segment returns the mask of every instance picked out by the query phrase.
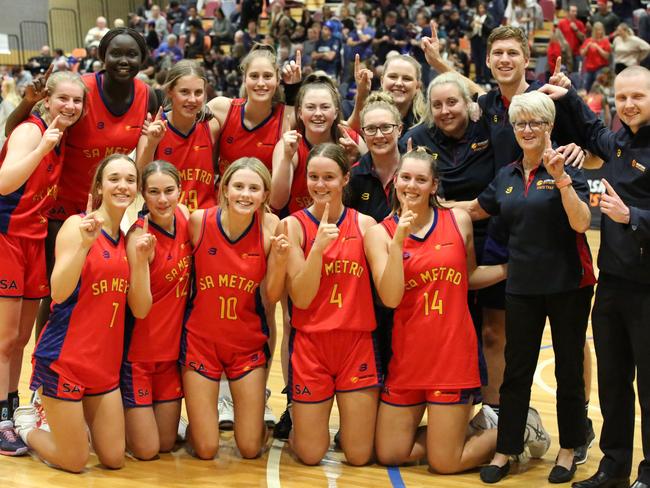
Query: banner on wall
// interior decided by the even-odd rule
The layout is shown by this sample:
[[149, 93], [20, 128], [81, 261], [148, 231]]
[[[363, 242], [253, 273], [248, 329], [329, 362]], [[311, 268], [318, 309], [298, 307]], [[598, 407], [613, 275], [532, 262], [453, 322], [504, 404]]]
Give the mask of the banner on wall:
[[599, 229], [600, 227], [601, 214], [599, 205], [601, 196], [605, 191], [604, 186], [601, 180], [604, 176], [604, 172], [601, 168], [597, 169], [584, 170], [589, 188], [590, 192], [590, 199], [589, 204], [592, 216], [591, 223], [591, 229]]

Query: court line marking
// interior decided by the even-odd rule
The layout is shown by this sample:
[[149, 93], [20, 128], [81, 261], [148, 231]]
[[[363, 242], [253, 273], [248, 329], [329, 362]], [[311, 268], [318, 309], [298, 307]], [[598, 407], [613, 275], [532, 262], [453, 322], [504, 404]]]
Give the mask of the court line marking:
[[395, 466], [388, 466], [387, 469], [389, 478], [393, 488], [405, 488], [405, 484], [401, 475], [399, 467]]
[[280, 475], [280, 463], [282, 452], [285, 442], [275, 439], [274, 439], [268, 454], [266, 475], [267, 485], [268, 488], [281, 488]]

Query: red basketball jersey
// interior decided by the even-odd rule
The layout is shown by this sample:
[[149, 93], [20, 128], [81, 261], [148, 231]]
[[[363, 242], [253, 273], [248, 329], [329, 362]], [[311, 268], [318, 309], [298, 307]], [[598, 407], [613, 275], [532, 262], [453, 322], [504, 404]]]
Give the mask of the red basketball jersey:
[[[318, 332], [334, 330], [372, 331], [376, 328], [369, 273], [363, 245], [363, 237], [358, 224], [358, 211], [346, 207], [337, 225], [340, 232], [338, 238], [328, 246], [323, 255], [320, 285], [317, 293], [309, 306], [304, 310], [292, 305], [292, 327], [308, 332]], [[314, 244], [320, 222], [306, 209], [292, 214], [301, 224], [304, 239], [303, 250], [306, 257]]]
[[61, 220], [85, 210], [93, 175], [99, 162], [105, 157], [115, 153], [129, 154], [135, 149], [142, 131], [142, 126], [147, 114], [149, 94], [148, 86], [140, 80], [134, 79], [134, 95], [129, 109], [123, 116], [117, 116], [112, 113], [106, 104], [102, 89], [103, 73], [95, 73], [82, 76], [88, 90], [86, 101], [86, 113], [77, 123], [70, 128], [66, 143], [64, 164], [57, 203], [50, 213], [50, 218]]
[[129, 270], [123, 234], [115, 241], [103, 231], [88, 252], [77, 287], [63, 303], [53, 303], [50, 318], [41, 334], [34, 353], [35, 358], [51, 362], [50, 367], [58, 373], [87, 387], [109, 385], [118, 382], [123, 350], [125, 305], [129, 282]]
[[[421, 238], [411, 235], [404, 242], [403, 258], [405, 289], [403, 298], [399, 306], [395, 309], [392, 342], [393, 355], [390, 362], [387, 385], [402, 388], [424, 389], [438, 388], [455, 389], [480, 387], [478, 364], [478, 342], [467, 303], [468, 282], [466, 249], [452, 212], [445, 209], [436, 209], [433, 224], [425, 237]], [[397, 226], [397, 216], [389, 216], [382, 223], [392, 238]]]
[[[294, 170], [288, 206], [289, 213], [294, 213], [311, 205], [313, 200], [309, 194], [306, 179], [306, 164], [309, 153], [313, 146], [305, 138], [304, 134], [299, 143], [297, 153], [297, 164]], [[346, 128], [346, 131], [354, 142], [358, 144], [359, 140], [359, 134], [352, 129]]]
[[[199, 208], [204, 209], [217, 205], [215, 186], [215, 171], [213, 161], [213, 145], [208, 121], [196, 123], [189, 133], [185, 135], [179, 131], [168, 121], [168, 130], [156, 149], [154, 159], [162, 159], [173, 163], [179, 171], [182, 183], [181, 203], [185, 204], [191, 212]], [[163, 119], [168, 120], [167, 116], [163, 113]]]
[[[127, 320], [128, 360], [132, 362], [144, 361], [148, 362], [177, 360], [179, 356], [180, 340], [183, 320], [188, 294], [192, 263], [191, 258], [192, 251], [187, 220], [181, 211], [177, 208], [175, 214], [174, 233], [170, 234], [149, 220], [149, 232], [156, 237], [155, 256], [149, 266], [150, 274], [150, 284], [153, 302], [148, 315], [143, 319]], [[141, 228], [143, 224], [142, 216], [133, 225]]]
[[[57, 195], [59, 179], [61, 174], [65, 143], [63, 139], [57, 147], [48, 153], [40, 162], [24, 184], [20, 188], [8, 195], [0, 196], [0, 233], [20, 237], [35, 239], [44, 239], [47, 234], [47, 214], [54, 204]], [[28, 123], [36, 125], [42, 134], [46, 131], [47, 125], [38, 114], [32, 114], [22, 124]], [[7, 140], [0, 154], [0, 166], [2, 165], [6, 156], [9, 140]]]
[[200, 239], [193, 252], [194, 262], [194, 284], [192, 297], [189, 304], [185, 327], [192, 332], [212, 341], [227, 345], [236, 351], [249, 351], [263, 346], [268, 338], [268, 330], [260, 294], [259, 287], [266, 274], [266, 260], [260, 216], [256, 213], [248, 229], [236, 241], [231, 241], [224, 232], [221, 222], [221, 209], [213, 207], [205, 211], [202, 226]]
[[225, 123], [221, 129], [219, 143], [219, 171], [222, 176], [229, 165], [241, 157], [256, 157], [272, 172], [272, 157], [275, 146], [282, 136], [285, 104], [276, 104], [268, 117], [254, 128], [249, 129], [244, 126], [244, 118], [246, 99], [233, 99]]

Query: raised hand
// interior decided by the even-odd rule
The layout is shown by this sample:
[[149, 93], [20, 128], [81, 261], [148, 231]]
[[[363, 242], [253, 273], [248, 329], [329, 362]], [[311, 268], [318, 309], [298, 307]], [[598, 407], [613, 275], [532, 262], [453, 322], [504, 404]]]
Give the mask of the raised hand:
[[285, 64], [282, 70], [282, 77], [285, 84], [293, 84], [300, 83], [302, 79], [302, 74], [301, 51], [297, 50], [296, 54], [295, 59]]
[[548, 130], [545, 134], [545, 149], [543, 153], [543, 164], [547, 171], [556, 181], [560, 179], [564, 173], [564, 166], [565, 158], [563, 154], [553, 149], [550, 137]]
[[360, 152], [357, 144], [350, 136], [343, 124], [339, 124], [338, 127], [339, 130], [342, 135], [343, 136], [339, 138], [338, 142], [344, 149], [350, 160], [357, 160], [360, 154]]
[[417, 217], [416, 213], [409, 209], [408, 204], [406, 200], [404, 200], [401, 205], [401, 211], [400, 216], [395, 233], [393, 238], [395, 242], [401, 246], [403, 246], [403, 243], [407, 236], [411, 233], [411, 229], [414, 222]]
[[584, 161], [586, 157], [585, 153], [581, 147], [574, 143], [570, 143], [570, 144], [558, 147], [556, 150], [565, 156], [565, 165], [570, 165], [579, 169], [583, 168]]
[[288, 221], [284, 219], [283, 224], [283, 229], [282, 233], [270, 237], [271, 243], [271, 251], [278, 259], [285, 260], [288, 256], [290, 247]]
[[50, 65], [42, 78], [34, 80], [33, 82], [28, 84], [25, 89], [24, 98], [31, 103], [34, 104], [46, 97], [48, 95], [47, 88], [47, 82], [54, 68], [54, 63], [50, 64]]
[[557, 86], [564, 88], [568, 90], [571, 86], [571, 80], [561, 71], [562, 61], [561, 55], [559, 56], [556, 61], [555, 69], [552, 75], [549, 79], [549, 84]]
[[299, 144], [302, 138], [302, 134], [296, 130], [289, 130], [282, 135], [284, 146], [284, 152], [285, 160], [291, 160], [296, 153], [298, 149]]
[[135, 246], [137, 259], [143, 261], [148, 261], [153, 258], [153, 255], [155, 250], [156, 240], [155, 236], [149, 233], [149, 215], [145, 215], [144, 221], [141, 234], [136, 237]]
[[601, 195], [600, 204], [600, 208], [602, 212], [615, 222], [622, 224], [629, 224], [630, 220], [630, 209], [625, 204], [606, 179], [602, 178], [602, 182], [606, 191]]
[[89, 249], [100, 235], [104, 221], [102, 217], [96, 214], [93, 210], [93, 197], [89, 193], [88, 198], [86, 212], [81, 221], [79, 226], [82, 240], [82, 247]]
[[328, 223], [329, 213], [329, 202], [327, 202], [322, 215], [313, 247], [321, 252], [322, 252], [327, 248], [330, 243], [337, 239], [340, 231], [336, 224]]
[[431, 37], [422, 37], [421, 42], [421, 48], [425, 55], [426, 60], [432, 67], [438, 66], [443, 62], [440, 52], [440, 41], [437, 32], [437, 25], [435, 21], [431, 19], [430, 23], [431, 31], [432, 32]]
[[359, 54], [356, 54], [354, 64], [354, 75], [355, 81], [357, 88], [357, 100], [365, 100], [368, 96], [371, 90], [371, 81], [373, 77], [372, 71], [362, 66]]
[[163, 120], [162, 116], [163, 112], [163, 107], [161, 106], [158, 110], [157, 114], [153, 120], [151, 120], [151, 114], [147, 114], [147, 120], [143, 128], [143, 135], [145, 135], [149, 141], [156, 144], [160, 142], [164, 136], [167, 130], [167, 120]]
[[561, 98], [567, 94], [568, 90], [567, 88], [562, 87], [555, 85], [550, 84], [546, 84], [537, 90], [543, 93], [547, 94], [552, 100], [557, 100]]
[[44, 132], [38, 147], [42, 152], [44, 154], [46, 154], [53, 150], [59, 143], [63, 134], [64, 127], [61, 127], [61, 120], [60, 115], [57, 115], [53, 121], [50, 124], [45, 132]]

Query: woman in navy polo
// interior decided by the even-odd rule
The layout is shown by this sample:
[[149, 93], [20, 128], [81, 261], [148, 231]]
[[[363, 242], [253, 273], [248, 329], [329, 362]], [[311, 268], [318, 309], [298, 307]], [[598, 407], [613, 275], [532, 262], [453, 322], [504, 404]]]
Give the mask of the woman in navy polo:
[[553, 483], [568, 482], [576, 471], [573, 449], [585, 443], [585, 422], [580, 422], [584, 417], [583, 347], [595, 280], [589, 248], [584, 234], [590, 225], [589, 192], [583, 171], [564, 165], [564, 156], [552, 149], [550, 135], [555, 117], [555, 106], [547, 95], [534, 91], [513, 97], [509, 110], [509, 119], [524, 155], [521, 159], [501, 169], [492, 182], [474, 201], [461, 203], [475, 220], [485, 219], [491, 215], [500, 215], [509, 229], [509, 263], [506, 291], [506, 367], [500, 392], [501, 402], [498, 430], [497, 452], [489, 465], [481, 469], [481, 479], [487, 483], [496, 483], [509, 472], [509, 456], [522, 453], [527, 432], [526, 421], [533, 379], [546, 318], [550, 321], [556, 360], [557, 396], [557, 413], [560, 438], [560, 446], [555, 465], [548, 478]]

